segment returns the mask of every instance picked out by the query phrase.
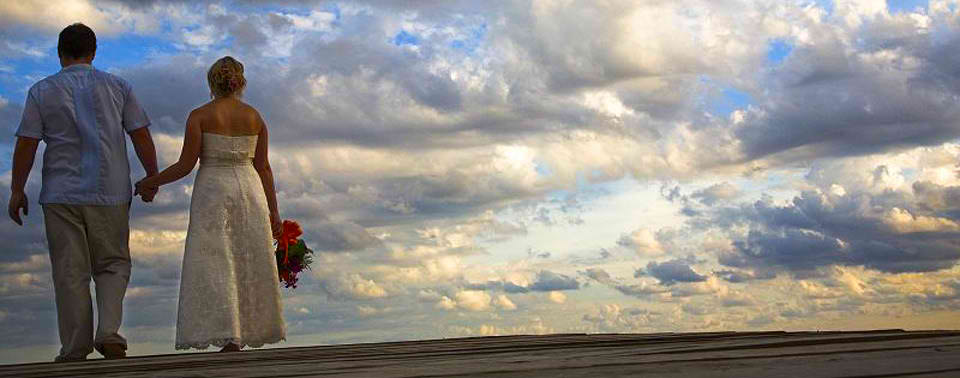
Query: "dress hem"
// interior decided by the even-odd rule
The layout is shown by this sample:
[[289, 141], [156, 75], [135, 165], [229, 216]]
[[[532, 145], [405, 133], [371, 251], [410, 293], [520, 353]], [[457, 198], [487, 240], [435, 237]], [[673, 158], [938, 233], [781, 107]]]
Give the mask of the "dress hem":
[[195, 349], [204, 350], [212, 346], [219, 347], [223, 347], [231, 343], [239, 345], [241, 348], [246, 347], [259, 348], [266, 344], [272, 344], [287, 340], [284, 336], [274, 338], [247, 342], [242, 341], [238, 338], [223, 338], [211, 339], [203, 341], [187, 343], [175, 343], [175, 350], [188, 350], [192, 348]]

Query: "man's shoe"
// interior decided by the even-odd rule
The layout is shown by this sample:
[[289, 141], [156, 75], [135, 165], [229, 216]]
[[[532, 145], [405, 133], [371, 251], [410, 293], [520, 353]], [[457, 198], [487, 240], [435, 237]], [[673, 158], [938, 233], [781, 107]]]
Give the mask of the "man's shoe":
[[102, 345], [102, 349], [101, 353], [104, 355], [105, 359], [120, 359], [126, 357], [126, 345], [117, 343], [106, 343]]

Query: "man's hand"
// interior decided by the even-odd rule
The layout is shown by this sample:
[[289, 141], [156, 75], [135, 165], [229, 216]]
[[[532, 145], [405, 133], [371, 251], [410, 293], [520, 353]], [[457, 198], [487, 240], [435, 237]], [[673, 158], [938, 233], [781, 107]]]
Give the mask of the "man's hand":
[[11, 219], [17, 224], [22, 226], [23, 224], [20, 214], [20, 210], [22, 207], [24, 216], [28, 216], [28, 199], [24, 192], [20, 191], [12, 191], [8, 206], [8, 212]]
[[22, 226], [22, 220], [20, 217], [20, 210], [22, 207], [24, 216], [28, 215], [28, 201], [24, 190], [35, 156], [40, 139], [19, 136], [17, 140], [14, 151], [12, 162], [12, 169], [10, 189], [11, 193], [8, 208], [8, 214], [13, 221]]
[[140, 195], [142, 201], [146, 203], [152, 202], [159, 190], [159, 187], [148, 187], [143, 184], [143, 179], [135, 184], [135, 190], [134, 195]]

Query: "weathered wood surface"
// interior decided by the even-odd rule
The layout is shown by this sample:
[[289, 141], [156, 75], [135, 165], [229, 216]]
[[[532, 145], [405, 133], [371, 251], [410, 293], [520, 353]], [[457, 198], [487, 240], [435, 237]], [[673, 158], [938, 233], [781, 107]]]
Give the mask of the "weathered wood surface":
[[486, 337], [243, 351], [239, 353], [202, 353], [133, 357], [122, 360], [92, 360], [70, 363], [43, 363], [0, 366], [0, 377], [372, 377], [749, 377], [960, 377], [960, 331], [916, 331], [885, 330], [864, 332], [746, 332], [655, 334], [574, 334]]

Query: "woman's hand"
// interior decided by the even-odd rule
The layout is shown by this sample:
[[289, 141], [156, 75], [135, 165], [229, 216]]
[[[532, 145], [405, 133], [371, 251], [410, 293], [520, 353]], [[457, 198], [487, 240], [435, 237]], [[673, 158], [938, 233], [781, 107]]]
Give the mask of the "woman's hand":
[[278, 213], [274, 212], [270, 212], [270, 217], [271, 229], [274, 239], [279, 239], [282, 234], [283, 229], [282, 228], [282, 222]]
[[145, 202], [152, 202], [156, 194], [158, 193], [159, 187], [146, 185], [148, 178], [144, 178], [135, 184], [135, 188], [134, 195], [140, 195], [142, 200]]

